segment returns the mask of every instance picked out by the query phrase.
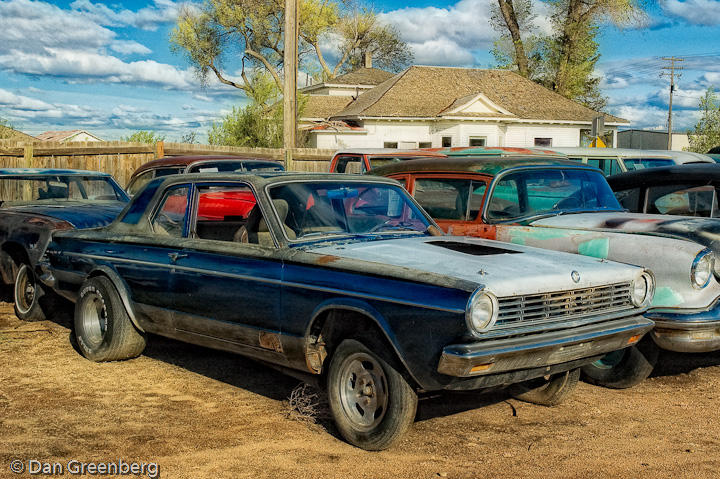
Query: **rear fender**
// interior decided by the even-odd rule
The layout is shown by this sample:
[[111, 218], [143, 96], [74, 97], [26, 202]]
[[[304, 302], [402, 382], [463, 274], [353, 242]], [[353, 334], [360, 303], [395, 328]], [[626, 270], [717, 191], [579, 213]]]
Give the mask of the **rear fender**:
[[92, 270], [88, 276], [88, 278], [99, 276], [105, 276], [112, 282], [116, 289], [126, 311], [130, 319], [136, 328], [141, 332], [145, 332], [139, 322], [137, 321], [134, 309], [130, 298], [129, 289], [125, 282], [115, 270], [105, 265], [98, 265]]

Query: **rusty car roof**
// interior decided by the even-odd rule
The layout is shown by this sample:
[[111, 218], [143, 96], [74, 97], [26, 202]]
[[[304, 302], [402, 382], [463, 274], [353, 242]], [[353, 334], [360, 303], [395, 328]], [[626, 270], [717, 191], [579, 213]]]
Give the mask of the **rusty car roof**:
[[609, 176], [606, 178], [608, 182], [613, 189], [624, 189], [648, 185], [665, 184], [681, 184], [687, 181], [699, 182], [705, 184], [720, 183], [720, 164], [714, 163], [693, 163], [687, 164], [660, 167], [656, 167], [630, 171]]
[[425, 159], [409, 160], [384, 166], [371, 170], [370, 174], [382, 176], [399, 173], [424, 172], [468, 172], [495, 175], [504, 170], [517, 167], [563, 166], [596, 169], [574, 161], [560, 159], [552, 157], [506, 157], [502, 158], [492, 157], [449, 157], [442, 159]]

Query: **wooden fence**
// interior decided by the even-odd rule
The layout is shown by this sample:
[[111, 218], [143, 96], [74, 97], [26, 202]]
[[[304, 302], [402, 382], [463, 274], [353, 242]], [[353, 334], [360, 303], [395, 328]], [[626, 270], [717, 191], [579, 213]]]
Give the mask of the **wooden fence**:
[[[164, 156], [197, 155], [232, 155], [274, 159], [280, 161], [284, 161], [284, 150], [265, 148], [246, 148], [176, 143], [166, 143], [150, 144], [123, 142], [81, 142], [65, 143], [7, 140], [0, 140], [0, 168], [60, 168], [81, 169], [108, 172], [122, 185], [126, 185], [133, 171], [141, 165], [151, 160]], [[301, 148], [293, 150], [293, 162], [287, 169], [298, 171], [327, 172], [334, 150]]]

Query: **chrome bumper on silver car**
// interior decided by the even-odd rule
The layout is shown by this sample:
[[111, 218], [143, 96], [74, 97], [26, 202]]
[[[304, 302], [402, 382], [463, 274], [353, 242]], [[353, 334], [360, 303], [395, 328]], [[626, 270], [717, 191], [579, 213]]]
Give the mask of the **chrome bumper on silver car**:
[[586, 358], [591, 358], [636, 344], [644, 334], [653, 328], [654, 323], [642, 316], [632, 316], [615, 320], [602, 322], [569, 329], [502, 339], [495, 339], [445, 347], [442, 352], [437, 371], [443, 374], [458, 377], [472, 377], [495, 374], [524, 369], [531, 369], [550, 366]]
[[653, 339], [659, 347], [676, 352], [708, 352], [720, 349], [720, 299], [710, 309], [688, 313], [680, 313], [672, 311], [649, 311], [644, 315], [655, 322], [656, 326], [651, 334]]

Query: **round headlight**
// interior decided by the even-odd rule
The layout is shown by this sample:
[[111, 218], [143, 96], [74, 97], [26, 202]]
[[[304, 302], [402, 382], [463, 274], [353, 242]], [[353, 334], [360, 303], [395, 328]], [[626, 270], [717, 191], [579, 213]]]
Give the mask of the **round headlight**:
[[645, 271], [632, 282], [631, 295], [632, 303], [637, 307], [642, 307], [644, 308], [649, 306], [654, 296], [654, 281], [652, 276], [649, 272]]
[[705, 249], [698, 254], [692, 264], [690, 278], [691, 276], [691, 283], [695, 288], [700, 289], [704, 288], [709, 284], [713, 271], [713, 256], [711, 250]]
[[482, 333], [490, 329], [497, 319], [498, 315], [498, 305], [497, 298], [489, 292], [481, 291], [477, 291], [471, 296], [466, 309], [466, 323], [471, 332], [476, 333]]

